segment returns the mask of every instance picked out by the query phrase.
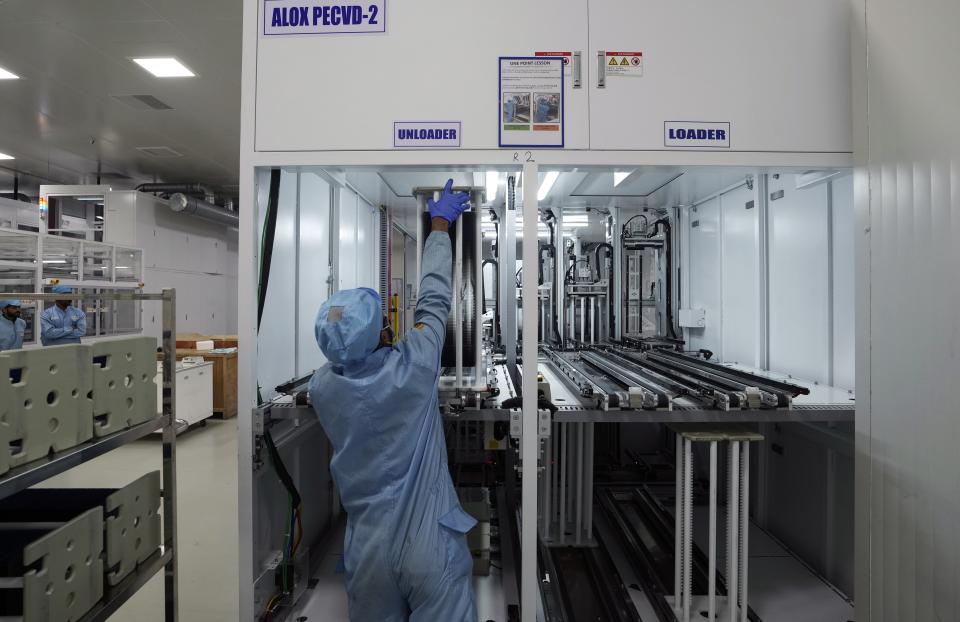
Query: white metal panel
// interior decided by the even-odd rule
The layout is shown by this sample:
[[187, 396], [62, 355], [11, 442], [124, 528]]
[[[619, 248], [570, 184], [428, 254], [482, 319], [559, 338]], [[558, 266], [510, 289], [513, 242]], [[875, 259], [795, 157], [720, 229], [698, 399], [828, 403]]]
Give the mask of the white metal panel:
[[132, 246], [137, 246], [137, 191], [124, 191], [122, 192], [108, 192], [105, 196], [103, 211], [103, 242]]
[[783, 190], [783, 197], [770, 202], [769, 213], [769, 315], [770, 369], [827, 384], [829, 372], [829, 257], [827, 185], [823, 184], [802, 190], [795, 189], [795, 176], [781, 174], [777, 180], [771, 175], [768, 186], [772, 197]]
[[330, 289], [329, 278], [330, 208], [331, 188], [327, 182], [315, 173], [306, 171], [300, 173], [299, 218], [297, 333], [297, 376], [301, 376], [321, 366], [326, 360], [315, 341], [314, 334], [315, 318], [320, 307], [327, 298]]
[[702, 329], [689, 329], [689, 348], [694, 349], [706, 348], [714, 352], [721, 357], [721, 328], [723, 319], [721, 313], [721, 286], [720, 215], [720, 198], [714, 198], [690, 209], [689, 217], [689, 264], [688, 273], [690, 298], [682, 307], [705, 310], [706, 326]]
[[[258, 356], [261, 361], [270, 361], [267, 365], [258, 366], [258, 382], [263, 400], [271, 399], [275, 394], [274, 387], [293, 378], [296, 374], [294, 353], [295, 349], [296, 310], [296, 239], [297, 173], [284, 170], [281, 175], [277, 217], [270, 271], [263, 316], [258, 335]], [[262, 222], [268, 202], [264, 200], [259, 206], [262, 213], [257, 219]], [[254, 301], [254, 314], [257, 305]]]
[[758, 248], [757, 211], [754, 191], [744, 185], [720, 196], [722, 234], [721, 246], [722, 282], [722, 360], [753, 366], [758, 366], [758, 336], [757, 327], [759, 303], [758, 298]]
[[[587, 49], [586, 0], [535, 0], [519, 3], [508, 0], [491, 0], [482, 4], [422, 0], [414, 5], [402, 3], [388, 5], [387, 34], [371, 36], [326, 36], [260, 37], [257, 42], [256, 151], [393, 149], [393, 121], [462, 121], [462, 147], [487, 149], [498, 147], [498, 56], [531, 55], [537, 51], [583, 51]], [[587, 88], [574, 90], [567, 85], [565, 94], [567, 147], [587, 147]]]
[[[868, 134], [859, 140], [856, 200], [866, 243], [858, 247], [857, 265], [869, 267], [856, 276], [870, 279], [864, 288], [858, 284], [857, 342], [858, 362], [868, 361], [869, 403], [862, 406], [858, 396], [857, 437], [866, 462], [858, 464], [858, 486], [869, 491], [857, 499], [858, 531], [867, 536], [858, 542], [858, 622], [960, 620], [960, 599], [957, 588], [960, 571], [960, 451], [960, 425], [954, 388], [960, 375], [960, 279], [956, 278], [960, 259], [960, 134], [955, 118], [960, 105], [960, 83], [944, 76], [955, 76], [960, 44], [955, 32], [960, 19], [960, 2], [931, 0], [903, 3], [892, 0], [865, 0], [865, 46], [856, 56], [865, 101], [861, 128]], [[864, 378], [858, 375], [858, 392], [864, 391]]]
[[358, 199], [356, 194], [348, 189], [341, 188], [338, 194], [339, 200], [339, 243], [337, 265], [338, 291], [356, 287], [358, 282], [357, 277], [358, 251], [357, 243], [358, 227]]
[[829, 383], [840, 388], [855, 389], [855, 371], [854, 282], [855, 278], [854, 251], [855, 229], [853, 203], [853, 175], [846, 175], [831, 182], [832, 289], [832, 331], [832, 365], [833, 377]]
[[[664, 149], [664, 121], [731, 122], [731, 151], [851, 151], [850, 86], [848, 12], [847, 4], [833, 0], [733, 0], [727, 3], [692, 0], [623, 2], [619, 0], [590, 0], [590, 84], [591, 149]], [[605, 89], [596, 88], [597, 51], [643, 51], [645, 74], [641, 77], [607, 77]]]

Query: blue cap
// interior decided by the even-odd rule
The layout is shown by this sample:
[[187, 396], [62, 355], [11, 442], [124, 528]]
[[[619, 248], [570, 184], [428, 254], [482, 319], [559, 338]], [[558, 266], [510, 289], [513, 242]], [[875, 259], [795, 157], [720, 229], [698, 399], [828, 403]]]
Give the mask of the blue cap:
[[73, 293], [72, 288], [66, 285], [57, 285], [52, 288], [53, 293], [62, 294], [69, 294]]
[[357, 363], [362, 361], [378, 348], [382, 324], [381, 301], [377, 292], [369, 288], [358, 288], [337, 292], [322, 305], [318, 313], [315, 324], [315, 334], [318, 345], [328, 360], [337, 364]]
[[21, 307], [21, 301], [16, 299], [8, 299], [6, 300], [0, 300], [0, 309], [4, 308], [8, 306]]

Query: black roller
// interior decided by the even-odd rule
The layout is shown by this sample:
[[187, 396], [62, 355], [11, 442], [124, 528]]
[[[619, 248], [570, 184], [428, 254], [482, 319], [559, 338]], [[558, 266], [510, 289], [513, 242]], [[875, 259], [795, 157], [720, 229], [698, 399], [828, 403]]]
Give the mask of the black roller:
[[[475, 313], [475, 302], [477, 293], [476, 272], [477, 267], [475, 259], [477, 230], [479, 222], [474, 212], [466, 212], [461, 215], [455, 223], [450, 226], [449, 231], [454, 259], [456, 255], [456, 228], [463, 226], [462, 241], [463, 242], [461, 292], [453, 292], [454, 296], [458, 296], [463, 318], [463, 367], [473, 367], [475, 360], [475, 335], [478, 328], [478, 319]], [[451, 312], [446, 325], [446, 335], [441, 360], [441, 367], [456, 367], [455, 323]], [[425, 212], [422, 216], [424, 231], [431, 231], [431, 217]], [[425, 245], [426, 235], [422, 241]]]

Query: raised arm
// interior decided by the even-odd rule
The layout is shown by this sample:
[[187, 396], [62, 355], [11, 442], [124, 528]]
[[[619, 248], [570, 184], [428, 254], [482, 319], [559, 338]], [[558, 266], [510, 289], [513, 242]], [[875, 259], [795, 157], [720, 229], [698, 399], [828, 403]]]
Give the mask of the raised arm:
[[447, 183], [440, 201], [429, 201], [431, 220], [431, 232], [428, 237], [422, 255], [422, 272], [416, 309], [414, 315], [415, 326], [401, 341], [400, 348], [409, 359], [438, 368], [446, 330], [446, 324], [451, 305], [452, 252], [448, 226], [467, 208], [468, 194], [451, 192], [452, 178]]

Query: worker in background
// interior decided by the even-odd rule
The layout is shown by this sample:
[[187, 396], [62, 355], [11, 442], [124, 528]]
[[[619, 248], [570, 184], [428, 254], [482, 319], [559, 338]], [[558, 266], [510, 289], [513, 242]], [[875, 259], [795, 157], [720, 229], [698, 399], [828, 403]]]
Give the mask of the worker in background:
[[[46, 309], [40, 314], [41, 334], [41, 343], [46, 346], [53, 345], [76, 344], [80, 343], [80, 338], [86, 335], [86, 318], [84, 312], [71, 304], [71, 300], [57, 300], [53, 306]], [[72, 290], [69, 286], [58, 285], [53, 288], [53, 293], [62, 294], [71, 294]]]
[[506, 122], [511, 123], [515, 121], [516, 103], [516, 98], [510, 97], [506, 102]]
[[383, 322], [379, 294], [368, 288], [339, 291], [321, 306], [316, 321], [316, 340], [329, 362], [315, 373], [310, 384], [310, 399], [334, 449], [330, 467], [348, 516], [344, 554], [350, 621], [355, 622], [477, 622], [472, 582], [472, 559], [465, 535], [477, 522], [461, 508], [448, 471], [446, 449], [437, 396], [441, 354], [451, 302], [451, 244], [448, 228], [467, 207], [468, 195], [452, 192], [449, 179], [439, 201], [428, 201], [433, 224], [423, 251], [421, 284], [414, 318], [415, 326], [394, 347], [388, 325]]
[[18, 349], [22, 348], [23, 341], [26, 324], [24, 320], [20, 317], [21, 312], [20, 308], [21, 304], [19, 300], [0, 300], [0, 351]]

